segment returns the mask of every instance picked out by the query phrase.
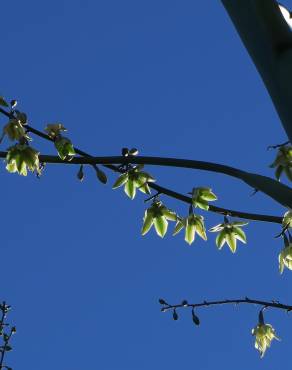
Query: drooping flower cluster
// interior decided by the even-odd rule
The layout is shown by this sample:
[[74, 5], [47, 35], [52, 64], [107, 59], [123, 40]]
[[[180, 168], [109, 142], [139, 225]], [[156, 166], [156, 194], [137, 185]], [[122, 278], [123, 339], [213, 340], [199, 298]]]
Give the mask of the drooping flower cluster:
[[142, 193], [151, 194], [151, 192], [148, 183], [152, 183], [156, 181], [149, 173], [142, 171], [145, 165], [137, 165], [119, 176], [113, 186], [113, 189], [116, 189], [124, 185], [124, 190], [126, 194], [130, 199], [134, 199], [136, 195], [137, 190], [141, 191]]
[[208, 202], [217, 200], [217, 196], [213, 193], [211, 188], [203, 187], [196, 187], [198, 188], [193, 188], [192, 192], [190, 193], [192, 196], [192, 203], [194, 207], [197, 207], [202, 209], [207, 210], [209, 209], [209, 205]]
[[143, 220], [142, 235], [145, 235], [151, 228], [154, 225], [156, 232], [159, 236], [163, 238], [167, 232], [168, 226], [168, 221], [176, 221], [177, 217], [176, 213], [164, 206], [162, 202], [156, 199], [149, 208], [145, 212]]
[[261, 358], [263, 357], [266, 351], [270, 346], [273, 339], [280, 340], [277, 336], [275, 332], [275, 330], [270, 324], [266, 324], [262, 322], [263, 323], [258, 323], [258, 325], [253, 329], [252, 330], [252, 335], [255, 336], [255, 347], [260, 353]]
[[220, 251], [226, 242], [229, 247], [232, 253], [235, 253], [237, 248], [237, 240], [241, 241], [242, 243], [246, 243], [246, 237], [245, 233], [241, 228], [241, 227], [246, 225], [249, 223], [236, 221], [237, 222], [230, 222], [226, 219], [225, 218], [225, 222], [221, 224], [217, 225], [213, 227], [208, 231], [213, 232], [219, 232], [219, 233], [216, 238], [216, 244]]
[[59, 157], [63, 160], [71, 160], [76, 153], [75, 152], [74, 147], [70, 139], [66, 137], [65, 137], [60, 133], [67, 131], [67, 130], [62, 124], [58, 123], [53, 123], [55, 124], [48, 124], [45, 129], [45, 130], [50, 138], [53, 139], [55, 147], [57, 150]]
[[278, 152], [276, 158], [272, 164], [270, 166], [271, 168], [275, 168], [275, 176], [279, 181], [283, 172], [284, 172], [289, 180], [292, 181], [292, 146], [284, 145], [278, 149]]
[[192, 213], [187, 217], [183, 218], [179, 218], [176, 224], [175, 229], [173, 233], [173, 235], [175, 235], [180, 232], [184, 227], [185, 229], [185, 241], [190, 245], [194, 242], [196, 233], [204, 240], [207, 240], [206, 231], [204, 223], [204, 217], [200, 215], [196, 215]]
[[287, 244], [282, 250], [279, 255], [279, 268], [281, 275], [283, 272], [285, 267], [289, 269], [290, 270], [292, 270], [292, 243]]
[[32, 171], [30, 172], [36, 171], [38, 174], [40, 170], [39, 157], [39, 153], [35, 149], [31, 147], [26, 144], [16, 144], [8, 149], [6, 160], [7, 163], [6, 168], [9, 172], [13, 173], [17, 172], [21, 175], [26, 176], [27, 174], [27, 170]]

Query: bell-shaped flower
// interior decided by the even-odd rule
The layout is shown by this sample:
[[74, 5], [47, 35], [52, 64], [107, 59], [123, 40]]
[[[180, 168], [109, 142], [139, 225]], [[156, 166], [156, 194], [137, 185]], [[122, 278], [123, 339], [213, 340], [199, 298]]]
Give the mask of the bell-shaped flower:
[[202, 239], [207, 240], [206, 231], [204, 223], [204, 218], [200, 215], [191, 214], [187, 217], [183, 218], [178, 218], [173, 234], [174, 235], [175, 235], [180, 232], [184, 227], [185, 229], [185, 241], [190, 245], [194, 242], [196, 233], [202, 238]]
[[1, 140], [3, 139], [6, 134], [10, 140], [13, 141], [17, 141], [23, 138], [27, 140], [31, 140], [29, 136], [28, 136], [21, 120], [16, 118], [11, 118], [8, 123], [4, 126], [2, 135]]
[[150, 188], [148, 184], [156, 181], [149, 173], [142, 171], [144, 165], [138, 165], [119, 176], [113, 186], [113, 189], [120, 188], [118, 187], [124, 186], [124, 190], [126, 194], [129, 198], [133, 200], [135, 198], [137, 189], [142, 192], [147, 194], [151, 194]]
[[39, 152], [34, 149], [26, 144], [17, 144], [9, 148], [7, 153], [6, 160], [7, 163], [6, 168], [9, 172], [13, 173], [18, 172], [20, 175], [27, 176], [27, 170], [31, 171], [31, 172], [35, 171], [38, 173], [40, 172], [39, 161]]
[[283, 172], [284, 172], [289, 180], [292, 181], [292, 146], [284, 145], [286, 146], [281, 146], [278, 151], [275, 161], [270, 165], [271, 168], [275, 168], [275, 176], [279, 181]]
[[70, 161], [76, 153], [75, 152], [72, 142], [67, 138], [60, 135], [55, 139], [54, 144], [57, 150], [59, 157], [63, 160], [68, 160]]
[[192, 196], [192, 205], [195, 207], [202, 208], [200, 209], [209, 210], [209, 206], [208, 202], [217, 200], [217, 196], [213, 193], [211, 188], [203, 187], [196, 187], [198, 188], [193, 188], [192, 192], [190, 193]]
[[264, 356], [265, 352], [270, 346], [273, 339], [280, 340], [277, 336], [273, 327], [269, 324], [262, 323], [258, 323], [258, 325], [253, 329], [252, 330], [252, 335], [255, 336], [255, 347], [260, 353], [261, 358]]
[[292, 228], [292, 211], [290, 210], [286, 212], [283, 217], [282, 223], [283, 229], [285, 229]]
[[163, 238], [167, 232], [168, 226], [168, 221], [177, 221], [177, 216], [175, 212], [169, 209], [160, 201], [156, 200], [152, 204], [145, 212], [143, 220], [143, 224], [141, 233], [144, 235], [150, 230], [153, 225], [154, 225], [156, 232], [159, 236]]
[[47, 133], [50, 138], [55, 139], [57, 137], [61, 135], [61, 133], [67, 131], [67, 129], [60, 123], [55, 123], [53, 124], [47, 124], [46, 128], [44, 129]]
[[249, 223], [243, 222], [224, 222], [224, 223], [217, 225], [213, 227], [208, 231], [213, 232], [219, 232], [219, 233], [216, 238], [216, 244], [219, 250], [221, 250], [225, 243], [228, 245], [232, 253], [235, 253], [237, 248], [237, 240], [241, 241], [242, 243], [246, 243], [246, 236], [245, 232], [241, 229], [241, 227], [246, 225]]
[[285, 267], [289, 269], [290, 270], [292, 270], [292, 243], [289, 244], [283, 248], [279, 255], [279, 268], [281, 275], [283, 272]]

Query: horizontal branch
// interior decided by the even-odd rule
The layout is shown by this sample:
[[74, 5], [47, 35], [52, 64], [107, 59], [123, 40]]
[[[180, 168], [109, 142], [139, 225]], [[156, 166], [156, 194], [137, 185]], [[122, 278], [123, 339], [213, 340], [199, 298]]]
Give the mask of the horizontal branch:
[[[227, 175], [239, 178], [244, 174], [248, 174], [248, 173], [232, 167], [214, 163], [208, 162], [171, 158], [151, 157], [136, 157], [132, 156], [128, 157], [121, 156], [107, 157], [94, 157], [87, 153], [77, 148], [74, 148], [76, 153], [84, 157], [75, 157], [68, 161], [61, 160], [58, 156], [40, 155], [40, 161], [46, 163], [69, 164], [87, 164], [96, 167], [97, 164], [101, 164], [107, 168], [116, 172], [123, 172], [113, 164], [131, 164], [129, 163], [178, 167], [203, 170], [226, 174]], [[209, 211], [225, 215], [252, 220], [282, 224], [282, 217], [242, 212], [210, 205]], [[156, 184], [149, 183], [150, 187], [160, 193], [179, 200], [189, 204], [193, 203], [192, 202], [191, 198]], [[53, 142], [53, 139], [46, 134], [26, 124], [26, 130], [48, 141]], [[0, 107], [0, 112], [9, 118], [14, 118], [14, 114], [6, 111]], [[8, 152], [0, 152], [0, 157], [5, 158]]]
[[[116, 172], [121, 172], [117, 166], [109, 165], [114, 163], [119, 164], [123, 163], [126, 159], [123, 157], [98, 157], [86, 158], [76, 157], [69, 161], [62, 161], [59, 157], [55, 156], [40, 155], [39, 157], [40, 161], [45, 163], [66, 164], [86, 164], [90, 165], [95, 164], [103, 164], [108, 168]], [[235, 217], [256, 221], [275, 223], [281, 224], [283, 218], [278, 216], [267, 215], [244, 212], [214, 206], [210, 204], [209, 211], [220, 214]], [[155, 190], [160, 194], [163, 194], [188, 204], [192, 204], [192, 198], [179, 193], [169, 189], [153, 183], [149, 183], [148, 186]], [[130, 162], [148, 164], [148, 161], [135, 161], [140, 157], [132, 157]], [[5, 158], [8, 152], [0, 152], [0, 158]], [[98, 158], [96, 161], [91, 161], [91, 159], [95, 159]], [[150, 157], [141, 157], [144, 158], [152, 158]], [[106, 166], [105, 163], [110, 163]], [[190, 162], [196, 162], [195, 160]]]
[[288, 311], [292, 311], [292, 306], [280, 303], [276, 301], [265, 301], [253, 299], [246, 297], [243, 299], [230, 299], [222, 300], [208, 301], [204, 301], [200, 303], [188, 303], [186, 300], [179, 304], [173, 305], [169, 304], [161, 298], [160, 303], [162, 306], [161, 311], [164, 312], [171, 310], [181, 309], [186, 308], [190, 308], [207, 307], [221, 305], [236, 304], [253, 304], [268, 308], [268, 307], [273, 308], [280, 309]]

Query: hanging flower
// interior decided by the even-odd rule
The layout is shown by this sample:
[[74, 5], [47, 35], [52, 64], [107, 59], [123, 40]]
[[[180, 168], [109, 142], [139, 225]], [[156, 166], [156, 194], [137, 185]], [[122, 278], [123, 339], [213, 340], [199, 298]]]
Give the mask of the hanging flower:
[[36, 171], [38, 174], [40, 171], [39, 156], [39, 152], [34, 149], [26, 144], [16, 144], [8, 149], [6, 160], [7, 163], [6, 168], [9, 172], [13, 173], [18, 172], [20, 175], [27, 176], [27, 170], [32, 171], [30, 172]]
[[137, 189], [142, 192], [147, 194], [151, 194], [151, 192], [148, 183], [157, 181], [148, 173], [143, 171], [141, 171], [145, 165], [138, 165], [124, 173], [120, 175], [114, 184], [112, 189], [116, 189], [119, 187], [124, 186], [124, 190], [126, 194], [129, 198], [133, 200], [135, 198]]
[[145, 212], [143, 220], [142, 235], [147, 234], [153, 225], [154, 225], [156, 232], [159, 236], [163, 238], [167, 232], [168, 226], [168, 221], [177, 221], [177, 216], [175, 212], [169, 209], [160, 201], [156, 200]]
[[235, 253], [237, 248], [237, 240], [241, 241], [242, 243], [246, 243], [246, 237], [245, 232], [240, 228], [245, 225], [249, 224], [245, 222], [240, 222], [236, 221], [238, 222], [225, 222], [221, 224], [217, 225], [213, 227], [208, 231], [213, 232], [219, 232], [219, 233], [216, 238], [216, 244], [219, 250], [221, 250], [225, 243], [228, 245], [232, 253]]
[[275, 168], [275, 176], [279, 181], [283, 172], [284, 172], [289, 180], [292, 181], [292, 146], [284, 145], [286, 146], [281, 146], [278, 151], [275, 161], [270, 165], [271, 168]]
[[285, 267], [289, 269], [290, 270], [292, 270], [292, 243], [289, 244], [283, 248], [279, 255], [279, 268], [281, 275], [283, 272]]
[[258, 323], [258, 325], [253, 329], [252, 330], [252, 335], [255, 336], [255, 347], [260, 353], [261, 358], [263, 357], [267, 348], [269, 348], [273, 339], [280, 340], [277, 336], [273, 327], [269, 324], [262, 323]]
[[209, 205], [208, 202], [217, 200], [217, 196], [213, 193], [211, 188], [203, 187], [196, 187], [198, 188], [193, 188], [191, 195], [192, 195], [192, 203], [194, 207], [197, 207], [202, 209], [207, 210], [209, 209]]
[[184, 227], [185, 229], [185, 241], [190, 245], [194, 242], [196, 233], [202, 238], [202, 239], [207, 240], [206, 231], [204, 223], [204, 217], [200, 215], [191, 214], [187, 217], [183, 218], [179, 218], [176, 224], [175, 229], [173, 235], [175, 235], [180, 232]]

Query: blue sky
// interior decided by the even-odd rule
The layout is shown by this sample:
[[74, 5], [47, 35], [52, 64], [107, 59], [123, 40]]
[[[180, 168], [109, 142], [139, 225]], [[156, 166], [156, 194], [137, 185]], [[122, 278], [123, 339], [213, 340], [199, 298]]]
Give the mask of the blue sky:
[[[246, 296], [292, 302], [290, 291], [291, 272], [287, 271], [280, 277], [278, 270], [278, 255], [283, 243], [273, 237], [280, 231], [278, 226], [251, 222], [247, 228], [248, 245], [240, 245], [235, 256], [226, 248], [218, 252], [211, 233], [206, 243], [198, 239], [190, 248], [183, 240], [183, 234], [173, 238], [170, 233], [162, 240], [152, 232], [142, 238], [140, 232], [145, 205], [141, 194], [132, 202], [120, 190], [110, 190], [116, 177], [109, 172], [109, 186], [100, 185], [89, 167], [83, 184], [76, 180], [77, 167], [49, 165], [40, 181], [32, 175], [26, 178], [8, 174], [4, 165], [0, 168], [2, 193], [1, 242], [2, 268], [1, 298], [6, 300], [14, 307], [10, 317], [19, 330], [13, 341], [14, 351], [6, 358], [13, 369], [48, 369], [77, 370], [81, 369], [130, 370], [193, 368], [202, 370], [221, 369], [274, 369], [291, 348], [291, 318], [282, 312], [268, 311], [265, 319], [273, 324], [282, 341], [273, 344], [262, 361], [255, 349], [251, 332], [257, 321], [258, 308], [252, 306], [209, 308], [198, 310], [202, 325], [197, 329], [191, 322], [190, 312], [182, 312], [178, 321], [173, 323], [170, 314], [161, 314], [157, 299], [161, 297], [173, 303], [186, 299], [197, 302], [207, 299], [242, 297]], [[220, 1], [134, 1], [52, 0], [48, 2], [14, 0], [1, 5], [1, 95], [19, 100], [19, 108], [28, 114], [31, 125], [39, 129], [52, 122], [63, 122], [74, 144], [94, 155], [119, 155], [122, 146], [137, 147], [142, 155], [163, 156], [213, 161], [272, 176], [274, 172], [268, 167], [276, 154], [266, 150], [267, 146], [285, 141], [286, 137], [269, 98]], [[286, 211], [262, 193], [250, 198], [252, 190], [239, 181], [220, 175], [197, 171], [149, 167], [148, 171], [164, 186], [186, 194], [195, 186], [211, 186], [219, 199], [216, 205], [245, 211], [281, 215]], [[182, 214], [187, 213], [187, 206], [162, 196], [164, 203]], [[53, 146], [36, 138], [32, 144], [43, 153], [55, 153]], [[204, 213], [207, 228], [223, 221], [218, 215]], [[5, 140], [1, 150], [10, 146]], [[284, 3], [292, 9], [292, 0]]]

